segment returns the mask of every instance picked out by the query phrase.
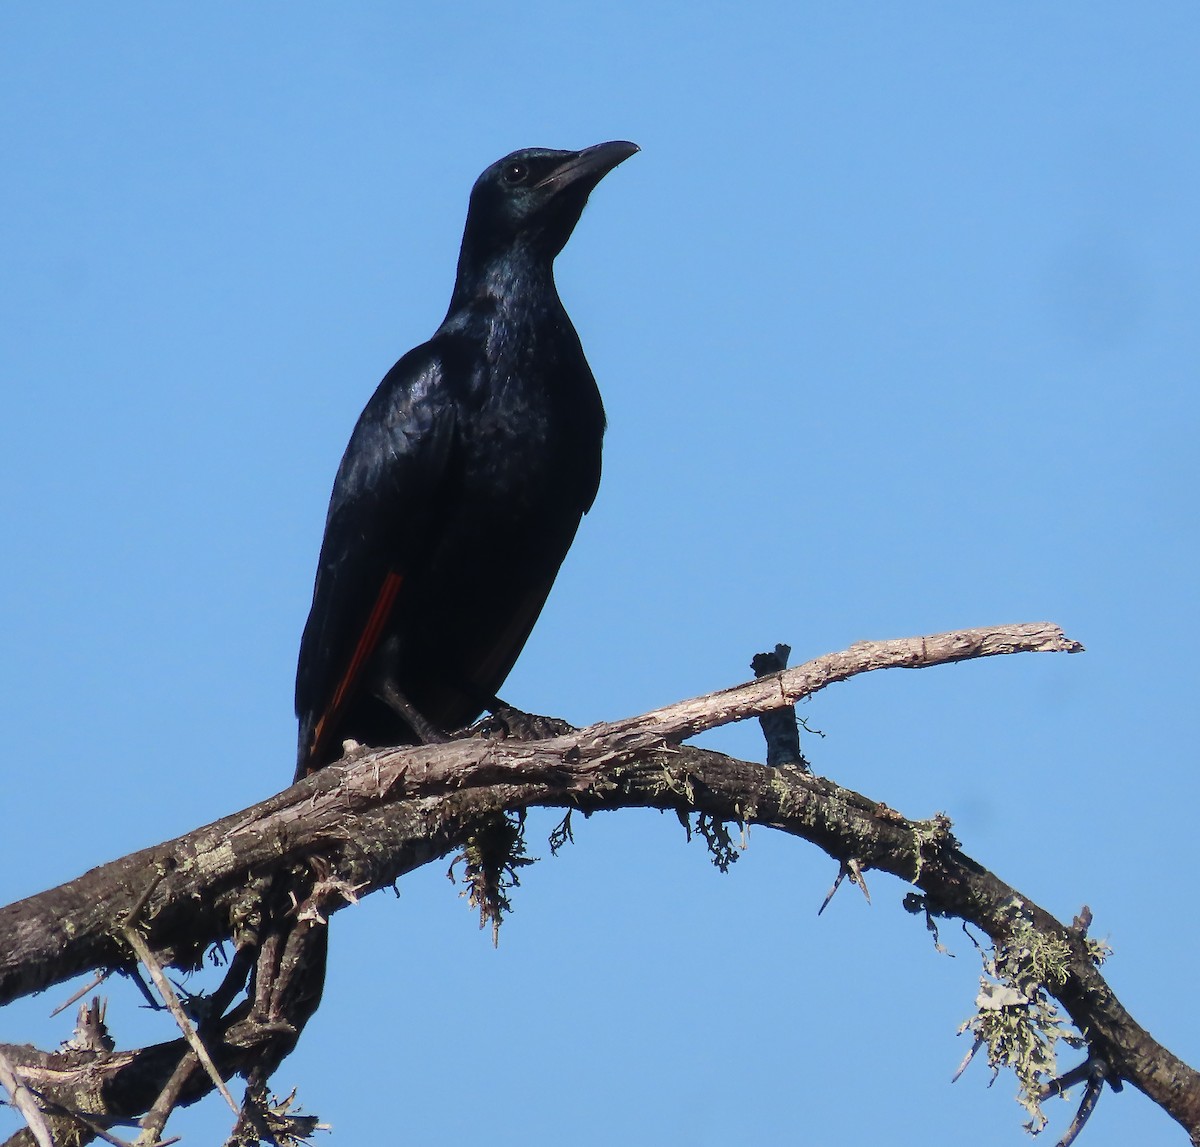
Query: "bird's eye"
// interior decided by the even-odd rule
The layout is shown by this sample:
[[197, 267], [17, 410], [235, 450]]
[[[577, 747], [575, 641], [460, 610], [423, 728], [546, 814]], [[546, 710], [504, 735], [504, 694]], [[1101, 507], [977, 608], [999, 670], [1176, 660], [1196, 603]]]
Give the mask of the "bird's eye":
[[526, 163], [515, 161], [506, 165], [502, 173], [502, 177], [507, 184], [514, 186], [523, 183], [527, 178], [529, 174], [529, 169]]

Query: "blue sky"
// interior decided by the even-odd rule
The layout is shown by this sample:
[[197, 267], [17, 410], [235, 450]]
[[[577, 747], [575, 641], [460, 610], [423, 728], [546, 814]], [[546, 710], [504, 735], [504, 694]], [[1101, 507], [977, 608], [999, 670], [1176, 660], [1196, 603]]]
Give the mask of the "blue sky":
[[[559, 283], [604, 394], [610, 422], [601, 492], [505, 694], [514, 704], [584, 722], [628, 714], [744, 679], [751, 654], [786, 640], [799, 660], [855, 641], [1015, 620], [1056, 620], [1089, 649], [1084, 657], [1028, 657], [863, 678], [815, 698], [801, 714], [827, 734], [806, 744], [816, 770], [918, 818], [945, 810], [968, 852], [1063, 918], [1087, 902], [1114, 949], [1109, 980], [1138, 1020], [1185, 1060], [1200, 1062], [1189, 992], [1200, 929], [1189, 907], [1196, 865], [1197, 407], [1200, 161], [1199, 10], [1192, 4], [635, 4], [563, 5], [6, 5], [0, 10], [1, 320], [4, 656], [0, 711], [9, 758], [0, 900], [14, 899], [272, 794], [292, 775], [292, 677], [330, 484], [351, 426], [383, 372], [443, 317], [468, 193], [479, 170], [511, 149], [632, 138], [644, 151], [602, 183], [559, 265]], [[947, 927], [948, 959], [898, 906], [905, 887], [877, 875], [873, 908], [845, 891], [816, 919], [836, 867], [811, 847], [758, 830], [734, 871], [722, 878], [670, 817], [627, 813], [576, 824], [576, 846], [548, 859], [549, 815], [531, 817], [534, 854], [497, 952], [436, 865], [337, 918], [326, 1003], [275, 1082], [334, 1125], [337, 1144], [397, 1140], [537, 1144], [785, 1142], [1008, 1145], [1024, 1141], [1011, 1081], [975, 1066], [951, 1088], [979, 969], [970, 941]], [[1086, 1136], [1091, 1147], [1178, 1138], [1164, 1115], [1130, 1089], [1104, 1098]], [[58, 992], [0, 1015], [2, 1036], [56, 1044], [70, 1025], [44, 1019]], [[171, 1035], [117, 986], [110, 1022], [122, 1046]], [[193, 1143], [219, 1143], [229, 1120], [215, 1100], [171, 1123]], [[705, 742], [754, 759], [763, 752], [756, 725]], [[1074, 1106], [1050, 1106], [1059, 1132]]]

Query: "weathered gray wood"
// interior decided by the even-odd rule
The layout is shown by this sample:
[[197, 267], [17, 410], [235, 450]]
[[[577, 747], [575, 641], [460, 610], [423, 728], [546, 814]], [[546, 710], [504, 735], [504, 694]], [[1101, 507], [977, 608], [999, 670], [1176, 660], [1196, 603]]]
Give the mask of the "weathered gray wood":
[[[714, 820], [764, 824], [811, 841], [845, 864], [888, 872], [914, 884], [931, 914], [962, 917], [1002, 944], [1011, 928], [1014, 901], [1039, 933], [1064, 941], [1070, 953], [1065, 981], [1053, 990], [1114, 1078], [1130, 1081], [1196, 1136], [1200, 1134], [1200, 1076], [1155, 1042], [1123, 1009], [1097, 968], [1081, 930], [1064, 925], [959, 851], [946, 822], [912, 822], [875, 801], [792, 767], [773, 769], [678, 744], [700, 731], [781, 708], [836, 682], [881, 668], [919, 668], [997, 654], [1080, 650], [1056, 626], [1035, 624], [983, 628], [895, 641], [865, 642], [783, 672], [637, 716], [531, 742], [471, 738], [426, 747], [358, 753], [266, 801], [182, 837], [104, 865], [66, 884], [0, 910], [0, 1003], [94, 968], [132, 964], [122, 931], [132, 914], [160, 963], [193, 966], [212, 943], [230, 939], [259, 953], [258, 1002], [240, 1004], [203, 1034], [223, 1075], [287, 1054], [319, 997], [319, 985], [302, 983], [307, 947], [324, 941], [324, 917], [355, 897], [389, 885], [401, 874], [457, 849], [483, 816], [536, 805], [583, 809], [653, 807], [705, 813]], [[2, 1049], [27, 1083], [94, 1115], [136, 1117], [166, 1088], [186, 1048], [175, 1041], [140, 1052], [95, 1054], [73, 1067], [58, 1054], [8, 1046]], [[295, 899], [269, 977], [262, 970], [272, 942], [260, 930], [282, 916], [278, 903], [285, 894]], [[213, 1086], [198, 1072], [176, 1089], [185, 1101]]]

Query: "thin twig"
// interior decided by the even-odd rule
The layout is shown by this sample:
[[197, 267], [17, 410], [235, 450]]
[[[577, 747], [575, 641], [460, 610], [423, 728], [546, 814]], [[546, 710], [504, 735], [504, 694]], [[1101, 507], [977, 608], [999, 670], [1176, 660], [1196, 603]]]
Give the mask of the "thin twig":
[[840, 887], [840, 886], [848, 874], [847, 868], [842, 864], [833, 884], [827, 893], [818, 910], [818, 917], [822, 914]]
[[215, 1085], [234, 1113], [238, 1115], [239, 1109], [204, 1045], [187, 1016], [171, 984], [147, 944], [134, 926], [124, 928], [124, 936], [141, 962], [148, 970], [165, 1003], [174, 1017], [182, 1033]]
[[861, 866], [858, 860], [853, 858], [841, 862], [838, 875], [818, 910], [818, 917], [823, 913], [844, 880], [848, 877], [852, 884], [859, 887], [867, 901], [871, 905], [871, 898]]
[[25, 1119], [39, 1147], [55, 1147], [54, 1141], [41, 1108], [32, 1092], [21, 1079], [12, 1063], [0, 1051], [0, 1083], [10, 1095], [13, 1106], [17, 1108]]
[[156, 866], [155, 873], [144, 889], [128, 911], [124, 924], [125, 927], [130, 927], [137, 921], [151, 896], [173, 865], [163, 861]]
[[51, 1019], [76, 1002], [90, 991], [105, 981], [112, 973], [112, 969], [103, 969], [98, 971], [90, 981], [53, 1010], [50, 1014]]
[[845, 863], [849, 871], [849, 878], [853, 884], [859, 887], [869, 906], [872, 902], [868, 886], [859, 861], [852, 856]]
[[182, 1090], [198, 1060], [195, 1051], [189, 1048], [181, 1057], [170, 1077], [152, 1106], [140, 1122], [141, 1131], [134, 1147], [152, 1147], [160, 1142], [159, 1138], [171, 1113], [177, 1104]]
[[1070, 1147], [1083, 1129], [1095, 1108], [1102, 1091], [1107, 1072], [1107, 1068], [1103, 1061], [1096, 1061], [1090, 1074], [1078, 1110], [1067, 1130], [1056, 1147]]
[[981, 1037], [975, 1039], [970, 1049], [966, 1054], [951, 1078], [952, 1083], [957, 1082], [980, 1049], [983, 1045], [984, 1041]]
[[1094, 1070], [1094, 1061], [1089, 1058], [1064, 1073], [1060, 1076], [1044, 1085], [1039, 1094], [1039, 1101], [1043, 1101], [1060, 1095], [1092, 1075]]

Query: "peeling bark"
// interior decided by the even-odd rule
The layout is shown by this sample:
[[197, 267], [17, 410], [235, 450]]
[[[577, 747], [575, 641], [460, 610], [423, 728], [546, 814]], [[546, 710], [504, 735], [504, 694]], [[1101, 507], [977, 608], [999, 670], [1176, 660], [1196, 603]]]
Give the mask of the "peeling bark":
[[[977, 629], [902, 640], [863, 643], [745, 684], [620, 721], [603, 723], [535, 741], [466, 738], [438, 745], [357, 753], [268, 800], [176, 839], [101, 866], [62, 886], [0, 909], [0, 1004], [92, 969], [134, 966], [123, 928], [133, 920], [159, 964], [194, 968], [209, 945], [232, 940], [235, 970], [216, 1013], [197, 1026], [221, 1076], [257, 1071], [258, 1083], [289, 1053], [319, 1001], [326, 917], [357, 897], [390, 885], [401, 875], [458, 849], [484, 817], [535, 806], [590, 810], [644, 807], [703, 813], [713, 821], [759, 824], [808, 840], [854, 871], [887, 871], [920, 889], [920, 908], [935, 916], [960, 916], [1002, 945], [1013, 929], [1014, 905], [1039, 934], [1065, 943], [1069, 957], [1062, 982], [1048, 987], [1087, 1038], [1090, 1057], [1104, 1064], [1109, 1083], [1129, 1082], [1147, 1094], [1194, 1137], [1200, 1136], [1200, 1076], [1160, 1045], [1131, 1018], [1103, 979], [1081, 926], [1066, 926], [961, 852], [945, 821], [911, 822], [882, 804], [794, 766], [768, 767], [679, 744], [700, 731], [782, 709], [837, 681], [880, 668], [916, 668], [1007, 653], [1081, 650], [1054, 625], [1036, 624]], [[2, 1044], [0, 1050], [27, 1088], [52, 1103], [55, 1128], [63, 1107], [103, 1124], [197, 1099], [215, 1086], [201, 1070], [187, 1070], [188, 1045], [177, 1040], [136, 1051], [45, 1052]], [[56, 1143], [90, 1142], [78, 1125]]]

